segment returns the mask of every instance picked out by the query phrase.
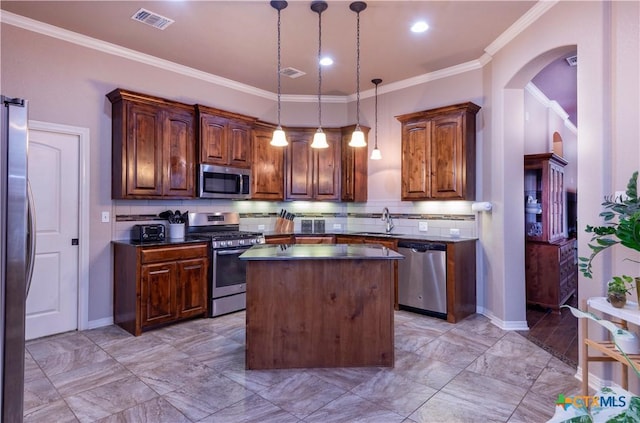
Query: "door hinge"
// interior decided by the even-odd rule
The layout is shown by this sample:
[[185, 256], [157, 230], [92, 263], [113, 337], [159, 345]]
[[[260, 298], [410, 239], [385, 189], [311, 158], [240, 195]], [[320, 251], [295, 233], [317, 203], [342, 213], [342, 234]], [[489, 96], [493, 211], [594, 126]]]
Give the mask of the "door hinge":
[[74, 245], [79, 245], [79, 239], [77, 238], [73, 238], [71, 241], [71, 245], [76, 246]]

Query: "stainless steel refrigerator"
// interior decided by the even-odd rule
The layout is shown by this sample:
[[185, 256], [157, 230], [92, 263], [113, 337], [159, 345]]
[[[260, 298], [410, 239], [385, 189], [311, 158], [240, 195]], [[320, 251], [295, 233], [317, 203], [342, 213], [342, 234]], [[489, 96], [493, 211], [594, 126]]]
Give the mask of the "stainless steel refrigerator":
[[0, 293], [0, 369], [1, 382], [0, 409], [0, 422], [23, 422], [24, 394], [25, 321], [26, 295], [30, 285], [35, 247], [33, 239], [35, 235], [35, 221], [32, 210], [28, 185], [27, 171], [28, 138], [27, 101], [0, 96], [2, 102], [0, 166], [0, 271], [1, 278]]

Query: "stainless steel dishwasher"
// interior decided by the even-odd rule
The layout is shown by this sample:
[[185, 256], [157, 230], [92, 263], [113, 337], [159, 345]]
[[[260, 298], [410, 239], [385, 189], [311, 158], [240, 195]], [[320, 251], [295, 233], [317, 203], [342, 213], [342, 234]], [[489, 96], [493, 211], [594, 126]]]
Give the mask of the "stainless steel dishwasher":
[[398, 301], [400, 308], [440, 318], [446, 319], [447, 308], [446, 303], [446, 245], [441, 243], [413, 241], [399, 241], [398, 246], [398, 252], [406, 257], [398, 263]]

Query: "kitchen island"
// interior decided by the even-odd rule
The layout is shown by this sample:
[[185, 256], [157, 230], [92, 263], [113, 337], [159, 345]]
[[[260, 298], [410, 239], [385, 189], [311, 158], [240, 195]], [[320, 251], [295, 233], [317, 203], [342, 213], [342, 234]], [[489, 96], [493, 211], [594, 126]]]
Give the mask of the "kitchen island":
[[394, 261], [404, 257], [393, 250], [378, 245], [358, 244], [262, 245], [253, 247], [239, 257], [247, 262], [246, 353], [246, 369], [385, 366], [394, 367]]

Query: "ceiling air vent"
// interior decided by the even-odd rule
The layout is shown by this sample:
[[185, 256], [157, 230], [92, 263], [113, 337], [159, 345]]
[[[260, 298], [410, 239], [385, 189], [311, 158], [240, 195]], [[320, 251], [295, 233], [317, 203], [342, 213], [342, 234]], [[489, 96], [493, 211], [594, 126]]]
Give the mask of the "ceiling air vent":
[[145, 9], [141, 8], [130, 18], [154, 27], [161, 30], [165, 29], [175, 21], [169, 18], [160, 15]]
[[568, 57], [564, 60], [566, 60], [569, 66], [576, 66], [577, 64], [577, 56], [575, 55], [573, 56]]
[[294, 79], [302, 76], [306, 74], [306, 73], [300, 70], [291, 67], [287, 67], [280, 70], [281, 75], [286, 76], [292, 79]]

